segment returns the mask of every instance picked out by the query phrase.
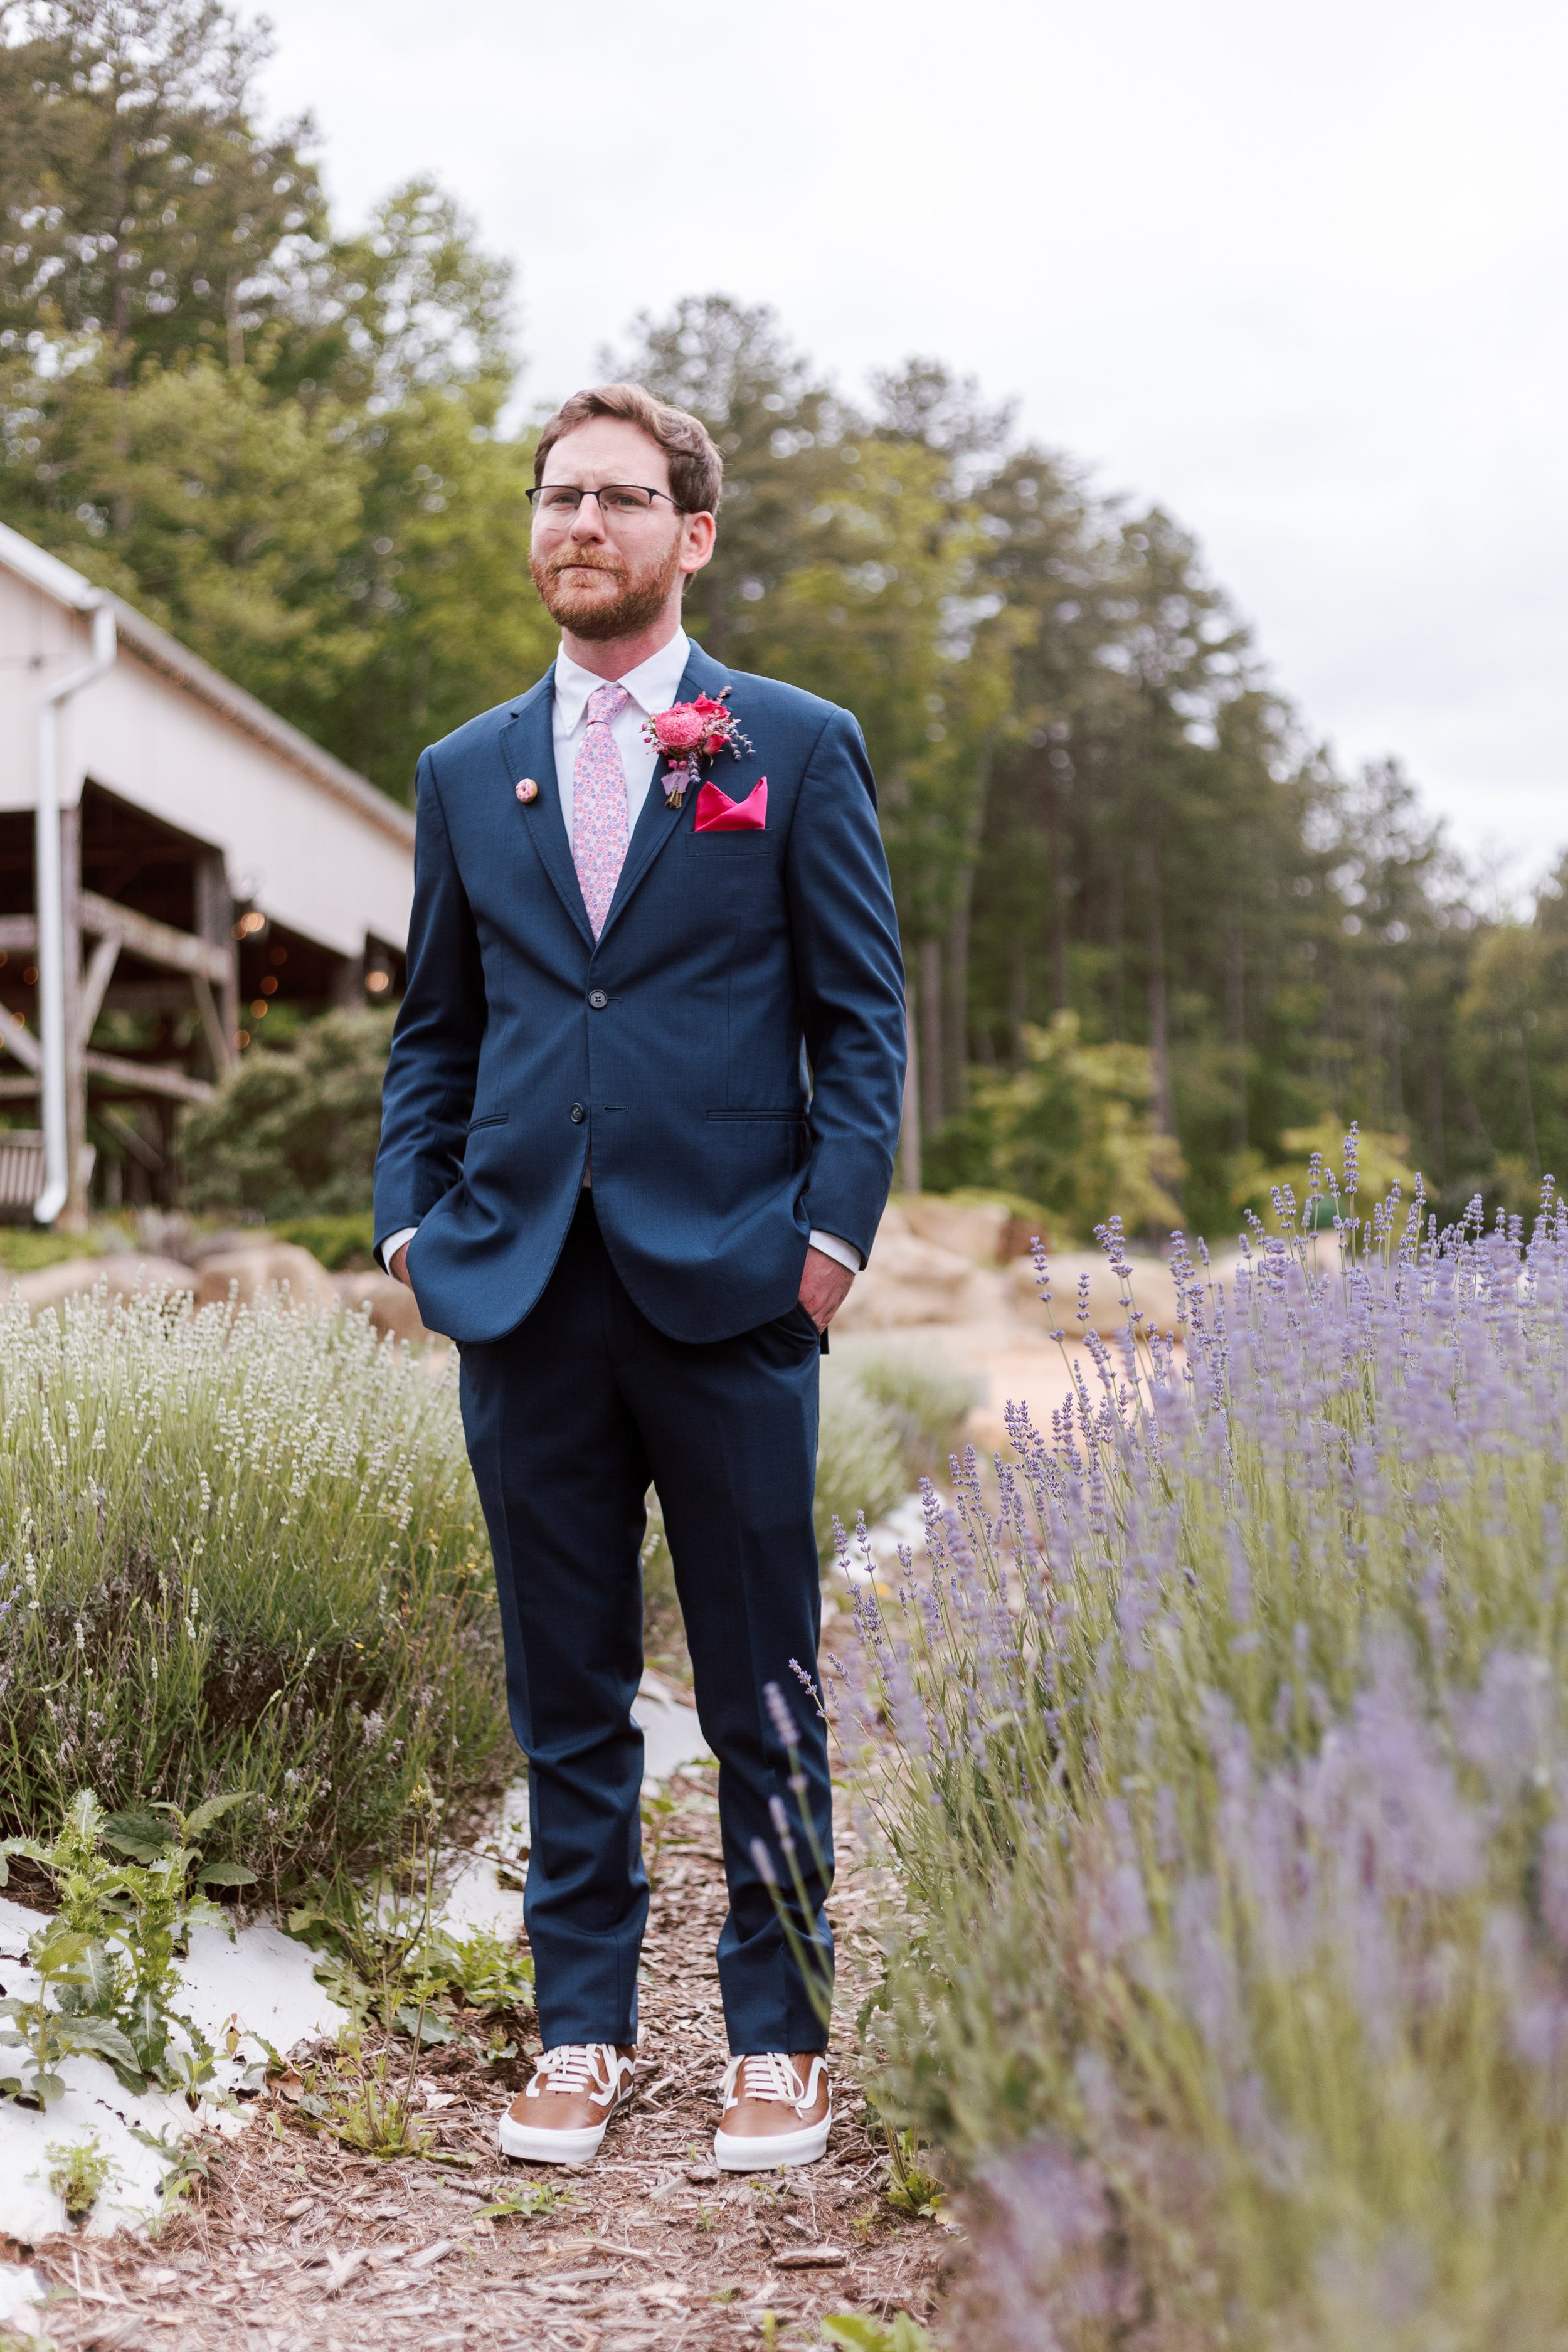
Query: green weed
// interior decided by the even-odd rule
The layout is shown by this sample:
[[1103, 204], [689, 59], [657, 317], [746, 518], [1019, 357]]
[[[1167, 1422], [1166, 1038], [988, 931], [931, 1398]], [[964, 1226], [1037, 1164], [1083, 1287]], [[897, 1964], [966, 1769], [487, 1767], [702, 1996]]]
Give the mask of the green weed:
[[472, 2216], [474, 2220], [538, 2219], [552, 2216], [578, 2201], [573, 2192], [551, 2181], [521, 2187], [506, 2192], [494, 2201], [478, 2209]]
[[921, 2151], [918, 2137], [911, 2131], [898, 2131], [884, 2124], [890, 2169], [889, 2182], [884, 2193], [889, 2205], [906, 2219], [940, 2219], [946, 2201], [943, 2182], [920, 2162]]
[[0, 1999], [0, 2015], [11, 2021], [0, 2033], [0, 2046], [26, 2053], [29, 2073], [0, 2076], [0, 2094], [47, 2108], [64, 2090], [58, 2062], [71, 2054], [92, 2054], [109, 2063], [124, 2086], [140, 2091], [151, 2083], [194, 2096], [212, 2078], [214, 2053], [200, 2030], [174, 2006], [178, 1993], [177, 1961], [196, 1925], [231, 1926], [206, 1890], [247, 1882], [252, 1874], [233, 1864], [204, 1864], [196, 1841], [246, 1799], [237, 1793], [210, 1800], [186, 1817], [162, 1805], [136, 1814], [106, 1815], [91, 1790], [79, 1792], [51, 1842], [16, 1837], [0, 1843], [0, 1887], [8, 1883], [9, 1856], [23, 1856], [50, 1875], [60, 1908], [28, 1941], [28, 1958], [39, 1979], [34, 1993]]
[[50, 2161], [47, 2179], [51, 2190], [62, 2198], [68, 2218], [79, 2221], [90, 2211], [101, 2191], [116, 2171], [111, 2160], [101, 2149], [95, 2134], [75, 2142], [49, 2142], [45, 2152]]
[[887, 2321], [863, 2315], [837, 2314], [826, 2316], [821, 2323], [821, 2341], [847, 2352], [936, 2352], [934, 2342], [927, 2331], [906, 2312], [900, 2312]]

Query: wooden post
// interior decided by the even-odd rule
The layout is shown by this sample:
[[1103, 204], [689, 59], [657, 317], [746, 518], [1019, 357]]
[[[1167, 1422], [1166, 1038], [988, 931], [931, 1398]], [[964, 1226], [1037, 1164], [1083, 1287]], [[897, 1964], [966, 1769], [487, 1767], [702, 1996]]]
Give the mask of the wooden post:
[[[222, 1060], [214, 1052], [214, 1078], [220, 1078], [235, 1058], [238, 1013], [238, 948], [233, 935], [234, 902], [223, 854], [216, 850], [204, 853], [196, 860], [194, 875], [195, 926], [198, 937], [225, 950], [227, 960], [227, 977], [217, 984], [216, 1010], [226, 1048]], [[212, 1045], [211, 1025], [204, 1021]]]
[[85, 1166], [87, 1092], [84, 1037], [80, 1034], [82, 993], [81, 865], [81, 814], [79, 803], [62, 808], [59, 816], [63, 935], [65, 1053], [68, 1191], [59, 1223], [65, 1231], [84, 1231], [88, 1221], [88, 1190]]

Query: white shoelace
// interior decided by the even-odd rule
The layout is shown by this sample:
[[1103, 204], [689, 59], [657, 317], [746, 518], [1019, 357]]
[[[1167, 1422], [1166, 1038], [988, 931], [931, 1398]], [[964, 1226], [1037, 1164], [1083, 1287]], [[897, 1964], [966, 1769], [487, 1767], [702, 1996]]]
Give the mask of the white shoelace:
[[821, 2057], [811, 2059], [806, 2084], [802, 2082], [799, 2072], [789, 2055], [770, 2052], [732, 2057], [726, 2070], [722, 2088], [724, 2112], [729, 2113], [743, 2097], [791, 2105], [803, 2117], [816, 2102], [819, 2082], [826, 2070]]
[[606, 2105], [617, 2095], [622, 2074], [630, 2068], [611, 2045], [559, 2045], [542, 2053], [525, 2094], [529, 2098], [538, 2098], [545, 2088], [564, 2094], [586, 2093], [595, 2105]]

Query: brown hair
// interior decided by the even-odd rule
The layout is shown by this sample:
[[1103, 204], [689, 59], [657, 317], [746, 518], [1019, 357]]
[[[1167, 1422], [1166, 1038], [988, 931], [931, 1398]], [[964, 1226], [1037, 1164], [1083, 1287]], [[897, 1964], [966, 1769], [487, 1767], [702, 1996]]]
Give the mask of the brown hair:
[[658, 399], [638, 383], [616, 383], [576, 392], [543, 426], [533, 460], [535, 483], [541, 482], [547, 456], [557, 441], [595, 416], [610, 416], [632, 423], [648, 435], [668, 456], [672, 495], [682, 510], [689, 512], [717, 511], [722, 489], [722, 457], [706, 428], [695, 415]]

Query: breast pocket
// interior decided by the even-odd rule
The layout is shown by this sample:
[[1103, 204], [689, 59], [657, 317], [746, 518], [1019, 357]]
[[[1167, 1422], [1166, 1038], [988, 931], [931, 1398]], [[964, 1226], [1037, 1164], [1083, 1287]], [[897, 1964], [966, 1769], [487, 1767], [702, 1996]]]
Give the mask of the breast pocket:
[[686, 835], [687, 856], [706, 861], [726, 861], [737, 858], [767, 858], [773, 855], [776, 837], [765, 829], [748, 829], [737, 831], [692, 831]]

